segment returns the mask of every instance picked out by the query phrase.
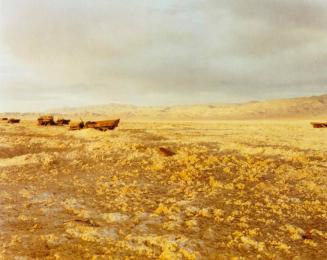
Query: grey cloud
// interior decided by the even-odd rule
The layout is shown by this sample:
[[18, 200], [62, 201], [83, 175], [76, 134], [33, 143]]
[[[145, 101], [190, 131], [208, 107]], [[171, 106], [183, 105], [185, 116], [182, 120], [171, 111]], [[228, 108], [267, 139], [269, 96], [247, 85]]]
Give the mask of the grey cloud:
[[[38, 100], [38, 94], [49, 100], [56, 95], [66, 97], [70, 94], [75, 101], [85, 102], [89, 97], [99, 99], [103, 102], [114, 100], [125, 102], [153, 103], [154, 95], [162, 103], [179, 102], [203, 102], [207, 100], [232, 101], [243, 99], [256, 99], [279, 96], [323, 93], [327, 91], [326, 62], [327, 53], [326, 47], [327, 2], [320, 0], [232, 0], [169, 1], [103, 0], [86, 1], [70, 0], [14, 0], [10, 1], [0, 0], [0, 46], [6, 46], [16, 68], [5, 64], [0, 75], [6, 89], [5, 93], [10, 99], [22, 98]], [[15, 79], [4, 75], [9, 68], [14, 71]]]

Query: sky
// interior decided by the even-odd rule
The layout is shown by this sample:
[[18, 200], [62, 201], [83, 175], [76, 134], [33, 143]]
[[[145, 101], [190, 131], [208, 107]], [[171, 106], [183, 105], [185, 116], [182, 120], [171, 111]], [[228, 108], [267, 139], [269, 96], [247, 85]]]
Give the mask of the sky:
[[39, 111], [56, 107], [81, 106], [96, 104], [119, 103], [142, 105], [164, 105], [237, 102], [327, 94], [327, 0], [132, 0], [0, 0], [0, 111]]

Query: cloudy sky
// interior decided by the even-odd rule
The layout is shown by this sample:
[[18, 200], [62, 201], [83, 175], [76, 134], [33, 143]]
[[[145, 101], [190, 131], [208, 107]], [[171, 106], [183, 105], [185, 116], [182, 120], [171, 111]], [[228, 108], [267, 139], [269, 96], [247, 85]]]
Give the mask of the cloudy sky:
[[0, 0], [0, 111], [35, 111], [54, 107], [75, 106], [114, 102], [144, 105], [162, 105], [221, 102], [237, 102], [275, 98], [327, 94], [327, 0], [119, 0]]

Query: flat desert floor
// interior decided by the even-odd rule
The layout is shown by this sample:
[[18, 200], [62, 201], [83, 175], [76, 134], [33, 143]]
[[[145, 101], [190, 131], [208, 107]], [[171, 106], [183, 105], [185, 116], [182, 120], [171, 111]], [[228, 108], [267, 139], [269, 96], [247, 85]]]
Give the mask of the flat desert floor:
[[[0, 259], [242, 259], [325, 259], [327, 252], [327, 129], [312, 129], [308, 121], [240, 121], [190, 122], [124, 122], [114, 131], [102, 132], [95, 130], [68, 131], [68, 127], [38, 127], [35, 122], [23, 120], [21, 124], [11, 125], [0, 121]], [[160, 146], [168, 148], [177, 154], [168, 157], [159, 151]]]

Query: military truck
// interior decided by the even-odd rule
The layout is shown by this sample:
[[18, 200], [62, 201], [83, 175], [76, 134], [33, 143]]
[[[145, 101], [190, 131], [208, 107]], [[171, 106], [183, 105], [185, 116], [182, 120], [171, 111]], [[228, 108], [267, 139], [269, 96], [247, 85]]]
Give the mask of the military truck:
[[42, 126], [55, 125], [56, 125], [55, 120], [54, 122], [54, 117], [51, 115], [44, 115], [46, 116], [41, 116], [37, 119], [38, 123], [38, 125]]
[[95, 121], [89, 121], [85, 123], [85, 128], [93, 128], [102, 131], [112, 130], [119, 126], [118, 125], [120, 121], [120, 119], [115, 119], [117, 120], [113, 120]]
[[13, 124], [20, 123], [20, 119], [11, 118], [6, 122]]
[[84, 128], [84, 122], [82, 121], [78, 122], [70, 122], [69, 129], [70, 130], [80, 130]]
[[313, 127], [314, 128], [327, 128], [327, 122], [323, 123], [324, 122], [311, 122], [311, 124]]
[[60, 118], [56, 120], [56, 125], [61, 126], [65, 125], [69, 125], [69, 124], [71, 120], [67, 119]]

